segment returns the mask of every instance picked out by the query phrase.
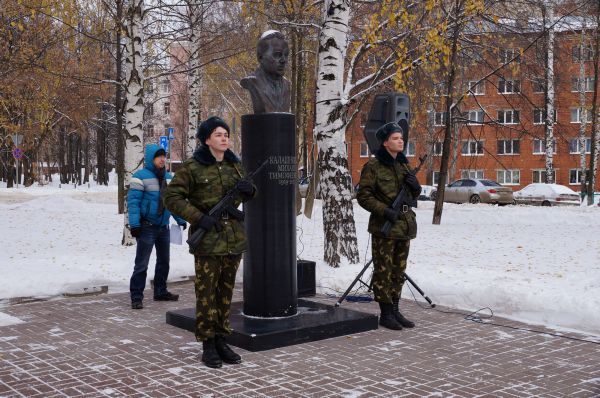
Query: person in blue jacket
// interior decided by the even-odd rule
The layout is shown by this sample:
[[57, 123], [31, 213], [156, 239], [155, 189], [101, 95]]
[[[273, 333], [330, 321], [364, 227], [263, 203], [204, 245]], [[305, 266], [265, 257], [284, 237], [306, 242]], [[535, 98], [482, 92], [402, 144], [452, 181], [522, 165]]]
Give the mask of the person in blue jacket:
[[[169, 181], [173, 176], [165, 170], [166, 154], [163, 148], [155, 144], [148, 144], [145, 149], [144, 168], [134, 173], [131, 179], [127, 198], [129, 225], [132, 236], [137, 239], [137, 246], [134, 270], [130, 282], [130, 294], [133, 309], [143, 309], [143, 293], [146, 282], [147, 270], [153, 246], [156, 246], [156, 262], [154, 280], [154, 301], [177, 301], [180, 296], [167, 291], [166, 283], [169, 271], [170, 249], [170, 241], [169, 220], [171, 213], [163, 206], [163, 194]], [[177, 223], [185, 229], [186, 223], [182, 218], [173, 215]]]

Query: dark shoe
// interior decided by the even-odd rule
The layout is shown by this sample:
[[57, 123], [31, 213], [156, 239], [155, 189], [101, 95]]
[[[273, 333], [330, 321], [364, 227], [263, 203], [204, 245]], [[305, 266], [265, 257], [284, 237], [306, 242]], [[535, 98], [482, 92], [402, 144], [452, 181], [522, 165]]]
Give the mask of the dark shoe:
[[380, 319], [379, 320], [379, 324], [384, 327], [393, 330], [402, 330], [402, 325], [397, 321], [392, 312], [392, 303], [379, 303], [381, 311]]
[[216, 339], [213, 338], [203, 341], [203, 346], [202, 361], [207, 367], [214, 368], [222, 368], [222, 361], [219, 355], [215, 346], [215, 340]]
[[402, 315], [399, 311], [399, 300], [395, 300], [393, 303], [393, 314], [397, 322], [402, 326], [406, 328], [413, 328], [415, 325], [415, 323], [409, 320]]
[[217, 352], [222, 361], [228, 364], [241, 364], [241, 356], [234, 352], [227, 344], [224, 336], [215, 336], [215, 343]]
[[179, 297], [179, 295], [175, 294], [173, 294], [167, 291], [167, 292], [160, 295], [154, 296], [154, 301], [178, 301]]
[[141, 300], [134, 300], [133, 302], [132, 300], [131, 307], [133, 309], [143, 309], [143, 304]]

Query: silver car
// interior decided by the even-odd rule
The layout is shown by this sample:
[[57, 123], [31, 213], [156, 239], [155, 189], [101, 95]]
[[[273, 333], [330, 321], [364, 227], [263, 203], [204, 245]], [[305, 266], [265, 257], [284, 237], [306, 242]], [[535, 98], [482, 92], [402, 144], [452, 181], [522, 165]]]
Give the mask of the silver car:
[[580, 196], [576, 192], [565, 186], [557, 184], [534, 183], [527, 186], [521, 190], [514, 193], [514, 198], [517, 204], [539, 205], [544, 206], [569, 205], [580, 206]]
[[502, 205], [507, 204], [513, 204], [513, 193], [511, 188], [505, 187], [494, 181], [485, 179], [462, 179], [454, 182], [445, 188], [444, 198], [444, 202], [459, 203], [493, 203]]

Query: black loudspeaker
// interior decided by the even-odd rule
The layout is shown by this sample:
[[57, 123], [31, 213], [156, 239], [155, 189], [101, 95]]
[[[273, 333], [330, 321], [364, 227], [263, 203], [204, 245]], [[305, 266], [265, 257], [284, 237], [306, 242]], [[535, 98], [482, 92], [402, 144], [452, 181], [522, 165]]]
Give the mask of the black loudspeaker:
[[408, 94], [394, 93], [376, 95], [370, 110], [368, 119], [363, 132], [365, 138], [371, 153], [375, 153], [379, 149], [380, 145], [375, 134], [378, 129], [383, 125], [390, 122], [397, 122], [404, 131], [403, 136], [405, 144], [405, 150], [408, 146], [410, 114], [410, 103]]
[[315, 272], [316, 262], [312, 261], [304, 260], [297, 260], [297, 277], [298, 297], [302, 297], [315, 296], [316, 292], [316, 274]]

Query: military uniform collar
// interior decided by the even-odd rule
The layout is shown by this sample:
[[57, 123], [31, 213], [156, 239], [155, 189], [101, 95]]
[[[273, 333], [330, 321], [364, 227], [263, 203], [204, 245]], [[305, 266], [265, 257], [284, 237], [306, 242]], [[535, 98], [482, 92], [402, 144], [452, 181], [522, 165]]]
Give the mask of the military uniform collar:
[[407, 164], [408, 160], [402, 152], [398, 153], [395, 159], [393, 159], [389, 153], [384, 147], [380, 147], [375, 154], [375, 157], [381, 162], [389, 166], [393, 166], [394, 160], [401, 164]]
[[[208, 147], [202, 145], [196, 149], [193, 155], [193, 158], [203, 165], [212, 165], [217, 163], [215, 158], [210, 151]], [[233, 163], [240, 163], [239, 159], [232, 151], [228, 149], [224, 155], [224, 159]]]

